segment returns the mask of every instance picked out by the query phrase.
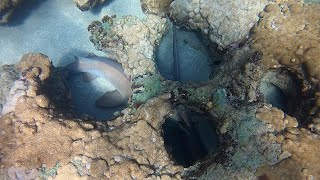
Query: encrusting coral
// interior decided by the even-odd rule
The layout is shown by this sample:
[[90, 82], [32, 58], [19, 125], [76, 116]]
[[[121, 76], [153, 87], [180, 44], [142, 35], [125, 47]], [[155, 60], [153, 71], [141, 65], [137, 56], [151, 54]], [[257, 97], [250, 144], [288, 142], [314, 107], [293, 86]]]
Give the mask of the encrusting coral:
[[[308, 126], [313, 130], [318, 131], [319, 127], [317, 119], [318, 118], [319, 102], [319, 89], [318, 85], [320, 78], [319, 58], [320, 56], [320, 30], [320, 25], [319, 21], [320, 17], [320, 4], [304, 4], [301, 2], [289, 1], [278, 4], [269, 4], [259, 16], [261, 17], [259, 22], [253, 30], [252, 41], [252, 48], [263, 53], [262, 60], [261, 60], [265, 70], [281, 67], [290, 71], [300, 80], [302, 85], [301, 90], [301, 94], [312, 94], [305, 97], [305, 102], [310, 101], [314, 103], [313, 107], [305, 107], [309, 109], [308, 116], [315, 120]], [[307, 119], [304, 120], [306, 123]]]
[[86, 11], [90, 9], [98, 4], [101, 4], [105, 2], [107, 0], [73, 0], [77, 7], [82, 11]]
[[165, 29], [165, 25], [166, 19], [153, 15], [148, 15], [145, 19], [141, 20], [136, 17], [130, 16], [125, 16], [120, 18], [104, 17], [101, 22], [95, 21], [87, 28], [91, 33], [90, 40], [95, 44], [96, 48], [105, 52], [111, 57], [118, 60], [122, 65], [127, 76], [134, 77], [149, 73], [153, 73], [156, 71], [154, 59], [154, 53], [156, 45], [158, 44]]
[[[11, 168], [9, 176], [15, 178], [22, 174], [26, 177], [33, 176], [35, 172], [39, 176], [55, 175], [57, 179], [71, 176], [79, 178], [80, 174], [84, 177], [91, 176], [97, 178], [130, 178], [134, 177], [138, 179], [162, 177], [163, 178], [179, 178], [182, 168], [173, 164], [164, 148], [163, 141], [161, 134], [161, 126], [163, 119], [171, 110], [171, 106], [169, 102], [170, 94], [163, 95], [155, 99], [150, 100], [138, 109], [136, 114], [132, 114], [130, 108], [123, 110], [124, 115], [107, 124], [90, 122], [79, 121], [75, 119], [69, 119], [61, 115], [57, 115], [51, 107], [50, 97], [42, 93], [48, 78], [52, 75], [50, 60], [45, 56], [41, 54], [28, 54], [23, 57], [21, 61], [17, 66], [22, 74], [21, 78], [26, 80], [26, 85], [25, 94], [19, 98], [13, 112], [5, 115], [0, 119], [1, 127], [1, 131], [0, 144], [2, 171], [6, 169]], [[39, 88], [35, 96], [26, 96], [28, 89], [35, 85]], [[58, 162], [59, 164], [55, 171], [50, 173], [46, 171], [42, 171], [43, 167], [54, 167]], [[87, 174], [80, 173], [81, 167], [87, 169]], [[75, 167], [76, 170], [70, 172], [70, 167]], [[34, 68], [40, 70], [35, 73]], [[7, 177], [6, 173], [1, 176]], [[82, 163], [87, 166], [80, 166]], [[33, 171], [32, 176], [29, 172]]]
[[258, 119], [269, 124], [270, 132], [265, 135], [268, 141], [281, 144], [281, 148], [282, 152], [278, 157], [278, 163], [272, 166], [266, 165], [261, 166], [257, 171], [257, 175], [261, 176], [265, 176], [271, 179], [312, 179], [320, 177], [319, 166], [319, 158], [316, 152], [320, 151], [319, 150], [319, 146], [320, 136], [311, 132], [307, 129], [303, 128], [297, 128], [298, 124], [297, 120], [294, 118], [284, 114], [282, 111], [275, 108], [264, 107], [256, 111], [258, 112], [256, 115]]
[[[318, 119], [319, 113], [318, 99], [319, 89], [318, 85], [320, 78], [319, 74], [320, 40], [320, 27], [319, 20], [320, 4], [304, 4], [303, 2], [291, 1], [287, 1], [276, 4], [270, 4], [259, 14], [260, 20], [258, 24], [252, 29], [252, 49], [262, 52], [261, 61], [264, 71], [281, 68], [291, 72], [301, 83], [295, 82], [299, 85], [301, 97], [296, 96], [296, 101], [302, 101], [302, 105], [296, 107], [302, 115], [299, 120], [284, 113], [279, 109], [272, 107], [263, 107], [257, 110], [257, 118], [268, 124], [270, 132], [266, 134], [266, 138], [271, 142], [280, 143], [282, 151], [278, 158], [279, 162], [273, 165], [265, 165], [258, 169], [257, 175], [271, 179], [316, 179], [320, 177], [319, 170], [319, 159], [315, 152], [319, 149], [318, 145], [320, 136], [311, 132], [318, 133], [319, 123]], [[307, 108], [309, 111], [302, 111]], [[308, 103], [313, 102], [313, 106]]]
[[17, 6], [21, 4], [24, 1], [22, 0], [1, 0], [0, 3], [0, 24], [8, 23], [8, 21], [9, 21], [12, 14]]
[[212, 42], [217, 43], [220, 47], [225, 48], [230, 45], [238, 43], [246, 38], [251, 28], [258, 20], [258, 13], [263, 10], [268, 1], [264, 0], [237, 0], [233, 1], [215, 0], [175, 0], [170, 6], [170, 15], [175, 22], [182, 25], [187, 27], [193, 30], [200, 30], [204, 34], [208, 36]]

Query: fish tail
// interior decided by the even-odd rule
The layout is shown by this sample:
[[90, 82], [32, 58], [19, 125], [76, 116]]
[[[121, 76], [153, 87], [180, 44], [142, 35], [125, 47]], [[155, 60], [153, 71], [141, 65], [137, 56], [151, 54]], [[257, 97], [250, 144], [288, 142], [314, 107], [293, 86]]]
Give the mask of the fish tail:
[[177, 32], [176, 32], [177, 30], [175, 25], [173, 25], [173, 53], [174, 69], [175, 75], [175, 79], [176, 81], [180, 81], [180, 69], [179, 58], [177, 44]]

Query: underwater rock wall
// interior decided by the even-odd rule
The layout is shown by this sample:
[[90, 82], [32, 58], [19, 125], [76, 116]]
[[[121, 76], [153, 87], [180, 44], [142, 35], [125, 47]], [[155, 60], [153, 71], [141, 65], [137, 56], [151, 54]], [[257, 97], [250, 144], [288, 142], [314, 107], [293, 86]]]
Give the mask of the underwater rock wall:
[[233, 1], [215, 0], [197, 0], [193, 1], [189, 0], [175, 0], [170, 6], [170, 15], [176, 23], [194, 30], [200, 30], [204, 34], [208, 36], [212, 42], [216, 43], [223, 48], [236, 43], [246, 38], [251, 28], [258, 20], [258, 13], [263, 10], [268, 1], [264, 0], [248, 0], [244, 1], [240, 0]]

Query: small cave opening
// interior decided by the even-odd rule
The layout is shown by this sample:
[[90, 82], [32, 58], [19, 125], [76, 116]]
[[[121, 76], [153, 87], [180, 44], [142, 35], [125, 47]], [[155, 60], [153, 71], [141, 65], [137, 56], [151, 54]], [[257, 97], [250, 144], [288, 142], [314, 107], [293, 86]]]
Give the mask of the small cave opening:
[[272, 106], [282, 110], [285, 113], [298, 119], [298, 121], [306, 118], [307, 113], [308, 102], [303, 99], [305, 99], [304, 95], [301, 91], [301, 83], [299, 79], [295, 75], [289, 71], [285, 69], [281, 68], [282, 69], [272, 70], [266, 73], [266, 74], [262, 79], [260, 83], [260, 92], [263, 96], [264, 102], [272, 105]]
[[191, 82], [197, 82], [206, 81], [210, 79], [215, 70], [219, 67], [222, 62], [223, 56], [217, 45], [211, 43], [208, 39], [204, 37], [201, 32], [187, 30], [182, 27], [178, 27], [168, 20], [168, 27], [167, 31], [162, 38], [156, 50], [155, 55], [155, 59], [157, 67], [161, 75], [165, 78], [171, 80], [178, 81], [182, 83]]
[[170, 116], [166, 118], [162, 126], [162, 133], [164, 140], [165, 147], [167, 151], [178, 165], [182, 165], [184, 167], [189, 167], [196, 163], [197, 161], [202, 160], [207, 156], [216, 152], [220, 143], [218, 135], [216, 131], [216, 127], [215, 123], [213, 119], [210, 115], [192, 110], [188, 111], [177, 111]]
[[76, 116], [79, 118], [87, 117], [88, 118], [100, 121], [104, 121], [111, 120], [115, 118], [115, 113], [120, 111], [124, 109], [127, 105], [123, 105], [114, 107], [100, 107], [96, 105], [96, 101], [101, 97], [107, 92], [111, 92], [115, 90], [112, 84], [108, 81], [100, 77], [99, 77], [94, 80], [87, 82], [83, 80], [83, 73], [77, 73], [79, 74], [74, 74], [69, 77], [66, 81], [67, 86], [69, 91], [69, 97], [71, 98], [71, 102], [73, 106], [73, 110]]

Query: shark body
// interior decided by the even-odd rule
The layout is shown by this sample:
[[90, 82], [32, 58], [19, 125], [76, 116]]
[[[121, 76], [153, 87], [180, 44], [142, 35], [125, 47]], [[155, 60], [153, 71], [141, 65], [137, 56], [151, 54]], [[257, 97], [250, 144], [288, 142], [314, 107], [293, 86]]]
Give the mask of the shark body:
[[131, 82], [129, 78], [125, 75], [123, 67], [120, 63], [113, 59], [102, 57], [93, 56], [91, 57], [76, 57], [76, 61], [66, 66], [65, 68], [70, 71], [84, 73], [84, 78], [87, 81], [93, 80], [97, 77], [101, 77], [105, 79], [111, 83], [116, 89], [115, 91], [107, 92], [101, 97], [96, 101], [96, 105], [100, 107], [113, 107], [125, 104], [127, 104], [129, 99], [132, 95]]

